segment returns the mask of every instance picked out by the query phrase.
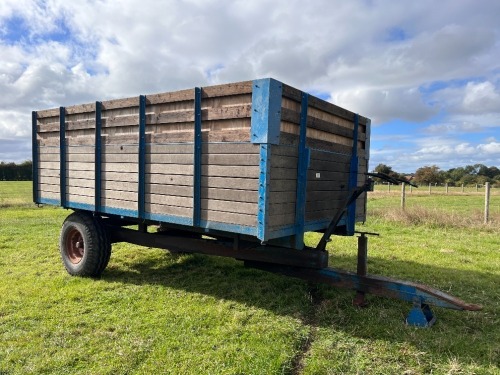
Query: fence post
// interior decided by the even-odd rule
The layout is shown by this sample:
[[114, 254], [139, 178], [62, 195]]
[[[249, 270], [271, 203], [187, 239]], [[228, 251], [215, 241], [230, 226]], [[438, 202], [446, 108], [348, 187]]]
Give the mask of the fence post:
[[401, 186], [401, 207], [404, 211], [405, 208], [406, 198], [406, 191], [405, 186], [406, 188], [406, 183], [403, 182]]
[[389, 181], [388, 186], [388, 192], [391, 192], [391, 184]]
[[476, 192], [478, 192], [478, 186], [480, 185], [476, 184]]
[[447, 196], [449, 192], [448, 187], [448, 183], [446, 183], [445, 185], [445, 189]]
[[461, 192], [464, 193], [464, 184], [462, 184], [461, 187]]
[[487, 224], [489, 221], [489, 212], [490, 194], [490, 184], [491, 183], [487, 182], [485, 184], [485, 203], [484, 220], [484, 224]]
[[412, 192], [412, 185], [409, 185], [410, 191], [411, 194]]
[[431, 183], [429, 183], [429, 196], [431, 193]]

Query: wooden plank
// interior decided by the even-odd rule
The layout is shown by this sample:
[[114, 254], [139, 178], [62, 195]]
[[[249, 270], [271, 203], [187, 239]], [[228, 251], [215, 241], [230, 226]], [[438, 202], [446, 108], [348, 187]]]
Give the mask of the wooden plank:
[[60, 198], [60, 193], [59, 191], [55, 192], [50, 191], [38, 190], [39, 197], [42, 198], [52, 199], [59, 200]]
[[[106, 144], [102, 145], [102, 153], [105, 154], [138, 154], [138, 145], [122, 144], [114, 144], [116, 145], [109, 144]], [[149, 152], [147, 147], [145, 152]]]
[[269, 206], [269, 213], [270, 211], [269, 217], [281, 215], [292, 214], [296, 213], [295, 212], [295, 202], [289, 203], [271, 203], [270, 201]]
[[145, 208], [146, 212], [166, 215], [170, 215], [186, 217], [192, 217], [193, 213], [193, 209], [185, 207], [179, 207], [166, 205], [156, 204], [145, 202]]
[[[95, 169], [95, 165], [92, 161], [92, 163], [86, 162], [66, 162], [66, 168], [67, 170], [80, 171], [88, 171], [94, 173]], [[109, 166], [109, 164], [103, 164], [103, 169]], [[82, 173], [82, 177], [84, 176]]]
[[60, 192], [59, 184], [51, 184], [43, 183], [39, 182], [39, 184], [38, 188], [40, 191], [49, 192], [53, 192], [55, 193]]
[[296, 147], [285, 146], [279, 145], [272, 145], [271, 148], [272, 157], [277, 156], [279, 156], [298, 157], [298, 148]]
[[319, 191], [328, 191], [347, 190], [348, 186], [348, 178], [346, 175], [342, 180], [342, 176], [343, 175], [339, 174], [339, 178], [334, 180], [330, 180], [316, 179], [308, 181], [306, 189], [308, 193]]
[[193, 144], [185, 143], [181, 144], [175, 143], [165, 144], [146, 144], [146, 154], [192, 154], [194, 149], [193, 148]]
[[67, 155], [72, 154], [95, 154], [95, 147], [93, 146], [70, 146], [68, 147], [67, 148]]
[[102, 206], [106, 207], [122, 209], [135, 210], [137, 210], [137, 200], [133, 201], [121, 200], [117, 199], [107, 198], [104, 195], [101, 200], [101, 202]]
[[51, 176], [40, 175], [38, 178], [39, 184], [44, 184], [59, 185], [60, 181], [59, 177]]
[[[127, 173], [113, 172], [103, 171], [102, 174], [102, 181], [114, 181], [133, 182], [137, 183], [138, 181], [138, 173]], [[71, 175], [72, 171], [69, 171], [71, 177]]]
[[138, 187], [138, 183], [136, 182], [116, 181], [108, 180], [104, 180], [102, 181], [101, 182], [101, 188], [104, 190], [112, 190], [117, 191], [132, 192], [137, 195]]
[[54, 169], [59, 170], [60, 166], [59, 162], [39, 161], [39, 168], [42, 169]]
[[273, 179], [278, 180], [296, 180], [297, 174], [297, 169], [279, 168], [272, 168], [270, 171], [270, 176], [271, 182]]
[[348, 162], [326, 161], [324, 160], [311, 159], [309, 170], [319, 171], [342, 172], [348, 174], [350, 169], [350, 163]]
[[269, 196], [269, 204], [274, 204], [291, 203], [295, 204], [296, 196], [296, 191], [270, 191]]
[[194, 171], [194, 165], [170, 164], [154, 164], [146, 163], [145, 170], [146, 168], [146, 173], [152, 173], [168, 175], [193, 175]]
[[[105, 162], [107, 163], [102, 163], [102, 171], [105, 172], [120, 172], [125, 173], [123, 172], [134, 173], [138, 174], [138, 164], [136, 163], [125, 162], [121, 163], [115, 163]], [[72, 168], [75, 169], [77, 168]]]
[[58, 154], [58, 156], [60, 152], [60, 148], [58, 147], [40, 147], [38, 148], [40, 156], [42, 154]]
[[240, 202], [257, 203], [258, 199], [258, 190], [239, 190], [227, 189], [209, 188], [205, 188], [201, 190], [201, 198], [206, 199], [223, 200], [227, 201]]
[[252, 81], [245, 81], [241, 82], [233, 83], [203, 87], [202, 90], [202, 98], [207, 98], [225, 96], [229, 96], [243, 94], [247, 94], [252, 93]]
[[295, 221], [295, 213], [288, 213], [286, 214], [278, 214], [269, 216], [268, 221], [268, 226], [273, 228], [277, 228], [290, 225], [293, 225]]
[[130, 115], [116, 116], [110, 116], [104, 117], [103, 115], [102, 122], [102, 127], [105, 128], [121, 127], [130, 126], [139, 126], [139, 114], [128, 114]]
[[40, 162], [59, 162], [60, 158], [60, 156], [59, 154], [51, 153], [40, 153], [38, 158]]
[[246, 143], [202, 143], [202, 154], [239, 154], [241, 153], [246, 154], [260, 154], [260, 147], [258, 144]]
[[126, 163], [137, 164], [138, 162], [138, 154], [114, 154], [104, 153], [101, 157], [102, 163], [111, 164], [122, 163]]
[[[319, 181], [317, 180], [335, 181], [344, 182], [346, 185], [348, 181], [348, 176], [347, 172], [339, 171], [331, 172], [333, 171], [318, 171], [309, 169], [307, 173], [308, 178], [307, 176], [308, 181], [314, 181], [312, 180]], [[317, 177], [317, 173], [321, 174], [319, 175], [321, 176]]]
[[298, 159], [299, 158], [295, 157], [276, 155], [272, 154], [271, 161], [271, 168], [284, 168], [297, 169], [298, 163]]
[[201, 199], [201, 210], [209, 210], [226, 212], [235, 213], [240, 213], [248, 215], [253, 215], [257, 216], [257, 203], [250, 203], [240, 202], [236, 205], [234, 202], [228, 201], [209, 199]]
[[39, 119], [51, 117], [59, 117], [59, 108], [55, 108], [51, 109], [41, 110], [37, 111], [37, 118]]
[[145, 199], [146, 203], [159, 204], [171, 206], [193, 208], [193, 197], [168, 196], [164, 195], [146, 194]]
[[166, 184], [170, 185], [189, 186], [193, 186], [193, 176], [187, 175], [176, 175], [152, 174], [146, 173], [146, 181], [152, 184]]
[[69, 186], [86, 188], [90, 188], [94, 189], [95, 185], [95, 183], [94, 179], [86, 179], [68, 178], [67, 181], [67, 185]]
[[261, 155], [253, 153], [255, 154], [202, 154], [202, 165], [212, 165], [235, 166], [259, 166], [260, 156]]
[[[66, 155], [66, 158], [67, 162], [81, 162], [90, 163], [94, 163], [95, 159], [95, 154], [74, 153], [69, 153], [69, 151]], [[74, 163], [70, 163], [70, 168], [73, 164]]]
[[48, 177], [59, 177], [60, 173], [59, 174], [59, 169], [39, 169], [39, 178], [43, 176]]
[[334, 161], [339, 162], [350, 163], [351, 156], [349, 155], [331, 152], [316, 150], [312, 150], [310, 151], [311, 157], [310, 155], [311, 161], [321, 160], [328, 161]]
[[132, 107], [137, 107], [138, 109], [139, 103], [139, 97], [137, 96], [133, 96], [135, 97], [130, 97], [126, 98], [103, 101], [102, 102], [102, 110], [104, 111], [114, 109], [118, 109]]
[[66, 194], [66, 196], [67, 202], [76, 203], [81, 203], [85, 204], [94, 205], [95, 201], [95, 200], [94, 196], [87, 196], [71, 194]]
[[89, 188], [85, 187], [75, 186], [68, 184], [66, 188], [67, 193], [72, 195], [76, 195], [89, 196], [93, 197], [95, 193], [95, 191], [93, 188]]
[[194, 100], [194, 89], [188, 89], [186, 90], [182, 90], [171, 92], [152, 94], [146, 96], [146, 106], [157, 104], [171, 103], [175, 102], [186, 101], [190, 101]]
[[253, 190], [258, 190], [258, 178], [240, 178], [222, 177], [206, 176], [202, 176], [201, 181], [201, 187], [204, 188], [208, 187], [211, 188], [226, 188], [230, 189]]
[[272, 192], [296, 192], [296, 180], [283, 180], [271, 179], [270, 182], [269, 187], [269, 191]]
[[192, 199], [193, 193], [193, 187], [191, 186], [166, 185], [162, 184], [151, 184], [146, 179], [146, 194], [167, 195], [165, 196], [175, 195], [173, 196], [191, 197]]
[[95, 102], [91, 102], [93, 103], [90, 103], [75, 105], [65, 107], [66, 113], [66, 115], [71, 115], [84, 113], [95, 112]]
[[223, 212], [206, 210], [202, 209], [201, 212], [201, 219], [206, 221], [213, 222], [218, 222], [231, 224], [248, 226], [255, 227], [257, 226], [257, 214], [250, 215], [242, 214], [227, 212]]
[[259, 176], [260, 170], [259, 166], [247, 166], [243, 167], [237, 166], [228, 166], [206, 165], [202, 165], [202, 176], [209, 176], [228, 177], [251, 178], [258, 178]]
[[188, 154], [146, 154], [146, 163], [155, 164], [182, 164], [180, 165], [189, 164], [193, 164], [193, 153]]

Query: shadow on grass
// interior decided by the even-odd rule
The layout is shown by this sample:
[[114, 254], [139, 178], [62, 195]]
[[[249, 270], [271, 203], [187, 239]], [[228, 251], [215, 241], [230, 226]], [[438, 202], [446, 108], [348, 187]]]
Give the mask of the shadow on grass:
[[[439, 320], [430, 330], [406, 327], [403, 320], [412, 306], [405, 302], [370, 296], [370, 306], [363, 310], [352, 306], [353, 291], [338, 289], [328, 286], [319, 287], [323, 297], [320, 304], [313, 305], [307, 282], [244, 267], [242, 262], [231, 259], [198, 255], [167, 255], [163, 259], [143, 258], [124, 267], [111, 264], [102, 276], [102, 280], [137, 285], [158, 285], [188, 292], [211, 296], [217, 299], [232, 301], [268, 310], [276, 314], [291, 316], [338, 333], [342, 332], [362, 339], [383, 340], [395, 343], [408, 343], [422, 352], [432, 352], [434, 359], [447, 364], [451, 357], [487, 366], [497, 362], [500, 355], [500, 335], [497, 328], [497, 313], [500, 303], [499, 295], [483, 292], [495, 289], [494, 275], [431, 266], [396, 260], [388, 261], [370, 257], [370, 273], [427, 283], [431, 286], [440, 287], [451, 294], [455, 294], [467, 302], [483, 304], [485, 310], [477, 312], [464, 312], [433, 308]], [[342, 258], [342, 264], [356, 264], [355, 256]], [[335, 264], [335, 259], [331, 257], [330, 264]]]

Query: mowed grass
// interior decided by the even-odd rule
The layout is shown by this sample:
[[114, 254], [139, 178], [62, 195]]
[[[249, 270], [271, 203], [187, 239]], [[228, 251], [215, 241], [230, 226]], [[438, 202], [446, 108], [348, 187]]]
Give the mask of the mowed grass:
[[[399, 301], [370, 296], [369, 308], [359, 309], [352, 306], [353, 292], [324, 286], [312, 296], [306, 282], [246, 268], [236, 260], [198, 255], [172, 255], [165, 251], [124, 244], [115, 244], [109, 266], [99, 280], [70, 277], [65, 271], [58, 255], [58, 237], [61, 224], [70, 211], [59, 208], [7, 204], [0, 208], [0, 374], [220, 374], [500, 374], [500, 239], [500, 226], [476, 224], [469, 228], [458, 225], [397, 224], [391, 218], [371, 217], [359, 230], [382, 233], [380, 237], [370, 237], [368, 272], [428, 284], [470, 302], [482, 304], [484, 309], [478, 312], [463, 312], [434, 308], [438, 321], [430, 330], [404, 326], [404, 318], [412, 305]], [[356, 238], [333, 237], [330, 247], [330, 266], [356, 270]], [[0, 196], [30, 202], [30, 183], [0, 183]], [[311, 246], [318, 241], [318, 234], [308, 234], [307, 241]], [[382, 202], [370, 198], [369, 209]]]

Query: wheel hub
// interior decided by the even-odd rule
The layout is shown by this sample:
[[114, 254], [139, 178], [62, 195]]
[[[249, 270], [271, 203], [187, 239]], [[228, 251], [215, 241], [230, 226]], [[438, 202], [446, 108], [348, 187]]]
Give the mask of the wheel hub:
[[79, 230], [72, 228], [67, 235], [67, 239], [65, 249], [66, 254], [71, 262], [71, 263], [75, 264], [79, 263], [82, 259], [84, 255], [85, 249], [83, 237]]

